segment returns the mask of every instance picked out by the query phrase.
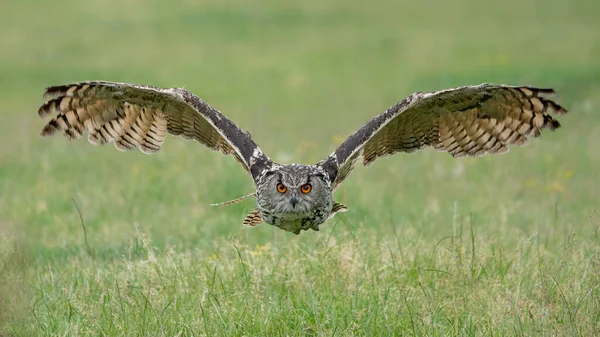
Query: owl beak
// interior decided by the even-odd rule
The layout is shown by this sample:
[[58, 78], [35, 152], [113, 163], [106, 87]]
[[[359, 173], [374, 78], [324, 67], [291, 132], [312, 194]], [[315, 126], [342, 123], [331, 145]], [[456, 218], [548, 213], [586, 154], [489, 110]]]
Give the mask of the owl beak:
[[298, 200], [295, 193], [292, 193], [290, 200], [290, 202], [293, 208], [295, 208], [296, 204], [297, 204]]

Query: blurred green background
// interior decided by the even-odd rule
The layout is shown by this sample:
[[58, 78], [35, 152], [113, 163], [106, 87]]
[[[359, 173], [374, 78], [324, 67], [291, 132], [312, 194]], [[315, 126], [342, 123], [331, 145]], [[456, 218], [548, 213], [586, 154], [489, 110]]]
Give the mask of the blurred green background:
[[[80, 292], [80, 318], [66, 319], [65, 292], [79, 277], [94, 279], [139, 260], [136, 249], [139, 236], [148, 237], [149, 249], [159, 256], [172, 252], [201, 261], [234, 241], [249, 248], [268, 245], [278, 259], [293, 261], [304, 252], [325, 250], [330, 240], [382, 246], [389, 238], [418, 265], [419, 251], [428, 252], [443, 238], [463, 235], [462, 225], [472, 228], [482, 250], [490, 254], [497, 249], [516, 253], [531, 235], [550, 253], [544, 262], [561, 270], [565, 243], [575, 236], [587, 245], [571, 252], [590, 263], [591, 274], [561, 274], [561, 280], [594, 284], [598, 279], [597, 211], [600, 189], [597, 172], [600, 167], [600, 117], [600, 2], [591, 0], [423, 1], [181, 1], [5, 1], [0, 4], [0, 218], [4, 283], [0, 298], [8, 333], [54, 332], [61, 334], [107, 331], [81, 328], [94, 301]], [[314, 163], [330, 153], [344, 138], [379, 113], [411, 93], [486, 82], [556, 88], [557, 100], [571, 112], [560, 119], [563, 128], [501, 156], [459, 160], [431, 151], [398, 155], [375, 162], [369, 169], [358, 168], [337, 192], [337, 198], [351, 209], [324, 225], [324, 231], [292, 236], [264, 224], [256, 229], [242, 228], [241, 223], [254, 201], [218, 209], [207, 205], [253, 192], [252, 181], [234, 160], [172, 136], [158, 155], [116, 151], [113, 146], [95, 147], [82, 140], [70, 142], [62, 137], [43, 139], [38, 135], [44, 123], [36, 114], [45, 86], [95, 79], [184, 88], [195, 93], [246, 130], [269, 156], [282, 163]], [[351, 321], [312, 329], [313, 333], [352, 332]], [[363, 275], [377, 274], [382, 260], [364, 259]], [[83, 232], [72, 198], [76, 199], [84, 218], [91, 255], [85, 247]], [[326, 276], [314, 269], [297, 269], [311, 284]], [[197, 334], [213, 331], [198, 321]], [[176, 288], [164, 298], [181, 297]], [[260, 306], [261, 301], [248, 298], [246, 304]], [[527, 314], [516, 304], [515, 317]], [[54, 280], [53, 268], [61, 270], [59, 281]], [[199, 282], [193, 292], [198, 297], [203, 285]], [[219, 330], [225, 334], [245, 333], [238, 330]], [[129, 332], [143, 335], [134, 323]], [[110, 283], [96, 291], [110, 293]], [[254, 334], [266, 333], [259, 323]], [[414, 280], [397, 286], [412, 288]], [[465, 305], [464, 310], [475, 315], [475, 309]], [[490, 332], [503, 325], [490, 323]], [[143, 275], [132, 278], [144, 285]], [[574, 319], [572, 325], [588, 324]]]

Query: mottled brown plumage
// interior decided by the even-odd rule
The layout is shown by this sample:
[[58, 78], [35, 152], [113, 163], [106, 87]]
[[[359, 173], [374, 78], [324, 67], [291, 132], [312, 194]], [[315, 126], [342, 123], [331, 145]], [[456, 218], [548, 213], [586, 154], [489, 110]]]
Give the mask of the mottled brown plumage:
[[525, 145], [531, 138], [540, 136], [543, 129], [555, 130], [561, 125], [550, 114], [563, 114], [568, 111], [546, 97], [555, 92], [551, 89], [486, 84], [462, 87], [429, 93], [415, 93], [393, 105], [347, 138], [332, 154], [315, 165], [288, 164], [282, 165], [275, 163], [262, 152], [251, 136], [194, 94], [179, 88], [166, 89], [132, 84], [95, 81], [46, 88], [45, 97], [47, 101], [38, 109], [41, 117], [54, 116], [42, 130], [42, 137], [62, 132], [70, 139], [80, 138], [87, 131], [90, 143], [99, 144], [114, 143], [119, 150], [139, 149], [145, 153], [154, 153], [160, 150], [168, 133], [195, 140], [213, 150], [232, 155], [252, 177], [257, 191], [243, 197], [215, 205], [230, 205], [256, 195], [256, 208], [243, 219], [243, 225], [255, 227], [263, 221], [296, 234], [308, 229], [319, 230], [319, 226], [337, 213], [346, 211], [347, 207], [333, 200], [333, 193], [346, 178], [359, 160], [366, 166], [379, 158], [399, 152], [412, 152], [427, 148], [447, 152], [455, 157], [474, 156], [506, 152], [511, 145]]
[[455, 157], [474, 156], [507, 152], [509, 145], [525, 145], [530, 138], [540, 136], [542, 129], [547, 128], [553, 131], [561, 125], [549, 113], [564, 114], [567, 110], [542, 95], [554, 94], [554, 90], [522, 86], [518, 87], [483, 84], [478, 86], [470, 86], [430, 93], [415, 93], [391, 107], [348, 138], [334, 153], [319, 164], [329, 168], [335, 177], [334, 190], [348, 176], [358, 158], [362, 158], [362, 163], [366, 166], [381, 157], [400, 152], [412, 152], [429, 147], [446, 152]]
[[91, 81], [47, 88], [43, 96], [48, 100], [38, 110], [40, 117], [46, 117], [54, 113], [57, 115], [42, 129], [41, 136], [50, 136], [61, 130], [69, 139], [80, 138], [86, 130], [89, 141], [94, 144], [114, 143], [118, 150], [129, 150], [138, 148], [145, 153], [154, 153], [160, 150], [168, 133], [197, 141], [213, 150], [232, 155], [250, 174], [252, 166], [257, 165], [256, 173], [271, 162], [253, 141], [248, 133], [241, 130], [223, 115], [196, 96], [182, 89], [168, 89], [130, 84], [99, 81]]

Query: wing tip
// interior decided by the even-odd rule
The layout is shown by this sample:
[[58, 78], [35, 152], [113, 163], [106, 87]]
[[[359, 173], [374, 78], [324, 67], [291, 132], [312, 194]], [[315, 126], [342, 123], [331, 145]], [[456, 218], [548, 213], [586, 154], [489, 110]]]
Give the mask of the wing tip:
[[552, 95], [556, 94], [556, 93], [555, 89], [551, 88], [534, 88], [535, 92], [535, 94]]
[[553, 102], [552, 107], [554, 111], [557, 115], [564, 115], [570, 112], [569, 111], [569, 110], [565, 108], [560, 105]]
[[[65, 96], [69, 96], [69, 90], [74, 87], [80, 86], [80, 85], [85, 82], [79, 82], [77, 83], [64, 84], [60, 85], [49, 86], [45, 88], [43, 94], [43, 98], [49, 100], [54, 99]], [[72, 92], [71, 95], [72, 97]]]
[[45, 88], [42, 96], [43, 96], [44, 99], [52, 99], [56, 97], [61, 95], [63, 91], [62, 88], [65, 86], [61, 85], [56, 85], [58, 86], [50, 86]]
[[73, 82], [65, 84], [49, 86], [45, 88], [43, 94], [43, 98], [48, 100], [66, 96], [71, 97], [78, 95], [82, 94], [77, 92], [85, 86], [84, 90], [88, 89], [88, 88], [100, 85], [109, 86], [113, 86], [121, 84], [117, 82], [112, 82], [101, 80], [87, 80], [85, 81]]
[[541, 95], [552, 95], [556, 94], [556, 91], [552, 88], [542, 88], [533, 86], [529, 86], [525, 85], [526, 86], [521, 86], [511, 87], [517, 89], [527, 96], [528, 97], [538, 97]]
[[550, 131], [554, 131], [560, 128], [561, 126], [560, 122], [557, 120], [553, 118], [549, 117], [546, 122], [544, 126], [550, 129]]
[[38, 108], [38, 115], [42, 118], [44, 118], [51, 114], [52, 111], [50, 106], [52, 101], [48, 101], [50, 102], [45, 103]]
[[53, 135], [57, 130], [57, 129], [52, 123], [48, 123], [41, 131], [40, 134], [40, 136], [44, 137], [48, 137]]

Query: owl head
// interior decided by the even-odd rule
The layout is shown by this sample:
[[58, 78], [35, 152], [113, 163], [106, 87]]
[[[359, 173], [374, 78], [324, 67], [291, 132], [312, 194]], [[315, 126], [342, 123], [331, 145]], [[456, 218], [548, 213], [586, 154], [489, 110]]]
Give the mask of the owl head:
[[331, 208], [332, 199], [331, 190], [331, 185], [324, 171], [319, 167], [308, 165], [301, 165], [295, 164], [275, 167], [265, 173], [265, 174], [257, 185], [257, 201], [263, 209], [267, 210], [272, 214], [285, 214], [290, 216], [296, 214], [300, 217], [313, 212], [318, 209]]

